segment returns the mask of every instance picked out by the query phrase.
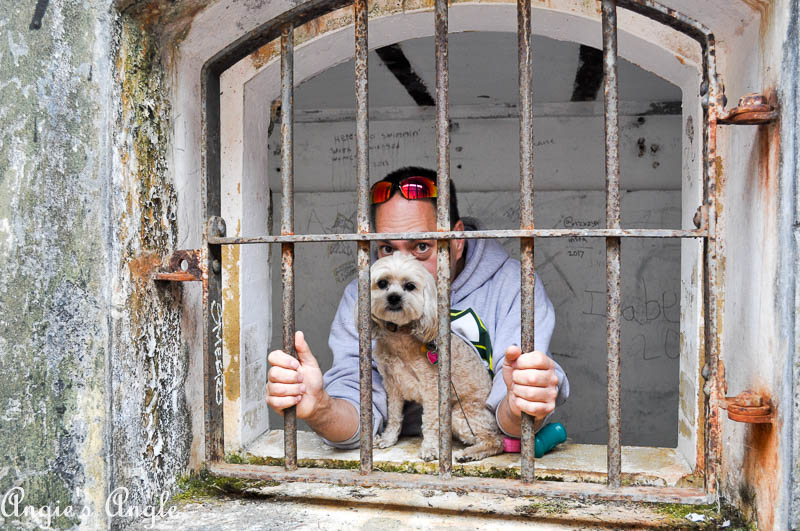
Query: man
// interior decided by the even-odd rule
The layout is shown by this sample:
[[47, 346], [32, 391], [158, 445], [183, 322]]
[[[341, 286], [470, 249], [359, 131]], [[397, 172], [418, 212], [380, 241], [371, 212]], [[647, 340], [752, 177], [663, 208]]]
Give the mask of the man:
[[[522, 353], [520, 347], [520, 267], [496, 240], [450, 240], [452, 309], [468, 310], [487, 331], [496, 357], [487, 361], [495, 372], [492, 389], [486, 405], [494, 411], [500, 429], [507, 435], [519, 438], [522, 411], [535, 417], [535, 430], [541, 427], [557, 405], [569, 396], [569, 384], [562, 368], [546, 354], [555, 322], [553, 307], [537, 274], [535, 288], [535, 348], [533, 352]], [[359, 413], [358, 336], [355, 324], [355, 307], [357, 299], [357, 283], [354, 279], [346, 288], [332, 324], [329, 343], [334, 356], [333, 365], [324, 377], [301, 331], [296, 334], [297, 359], [279, 350], [270, 353], [267, 392], [267, 403], [279, 413], [291, 406], [296, 406], [297, 417], [302, 419], [330, 445], [343, 448], [357, 448], [360, 438]], [[374, 185], [371, 191], [373, 227], [381, 233], [426, 232], [436, 230], [436, 172], [422, 168], [408, 167], [395, 171]], [[378, 258], [396, 252], [412, 253], [432, 275], [436, 275], [436, 242], [432, 240], [377, 241]], [[381, 377], [373, 364], [373, 406], [374, 433], [379, 432], [386, 418], [386, 397]], [[451, 185], [450, 212], [454, 231], [479, 229], [477, 220], [459, 219], [455, 190]], [[403, 434], [419, 433], [419, 408], [406, 408]]]

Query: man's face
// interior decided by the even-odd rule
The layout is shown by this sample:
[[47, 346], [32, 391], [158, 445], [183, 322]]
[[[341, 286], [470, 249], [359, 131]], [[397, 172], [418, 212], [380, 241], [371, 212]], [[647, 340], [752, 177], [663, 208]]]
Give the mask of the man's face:
[[[398, 192], [390, 200], [377, 206], [375, 214], [376, 231], [386, 233], [413, 232], [436, 232], [436, 214], [434, 205], [430, 201], [420, 200], [407, 200]], [[403, 252], [415, 256], [432, 275], [436, 277], [436, 263], [437, 257], [436, 240], [381, 240], [377, 242], [379, 259], [395, 252]], [[450, 240], [450, 253], [451, 281], [456, 275], [456, 266], [464, 251], [464, 240]], [[456, 232], [464, 229], [463, 223], [459, 220], [453, 228]]]

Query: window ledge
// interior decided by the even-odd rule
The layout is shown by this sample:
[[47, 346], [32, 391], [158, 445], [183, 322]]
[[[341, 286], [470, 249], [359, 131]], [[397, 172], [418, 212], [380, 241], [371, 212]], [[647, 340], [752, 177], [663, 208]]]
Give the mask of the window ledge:
[[[622, 451], [622, 483], [633, 485], [677, 487], [694, 486], [691, 468], [674, 448], [633, 447], [623, 446]], [[581, 482], [606, 482], [606, 445], [573, 444], [567, 441], [535, 462], [537, 478]], [[326, 468], [326, 464], [334, 465], [327, 468], [358, 467], [360, 460], [359, 450], [341, 450], [330, 447], [311, 431], [297, 431], [297, 452], [300, 465], [306, 464]], [[395, 446], [385, 449], [374, 449], [373, 456], [375, 467], [382, 470], [437, 473], [438, 467], [437, 462], [425, 463], [419, 457], [421, 437], [402, 437]], [[516, 477], [519, 471], [519, 454], [500, 454], [480, 461], [468, 463], [454, 463], [454, 469], [471, 476]], [[251, 458], [269, 460], [283, 458], [283, 430], [271, 430], [261, 436], [245, 449], [245, 453]], [[454, 441], [453, 449], [458, 449], [462, 445]]]

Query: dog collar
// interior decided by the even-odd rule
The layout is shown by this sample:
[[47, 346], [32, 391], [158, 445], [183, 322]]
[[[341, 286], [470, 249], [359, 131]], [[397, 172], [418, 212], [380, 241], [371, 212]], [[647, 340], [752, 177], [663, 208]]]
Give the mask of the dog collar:
[[392, 333], [399, 332], [407, 333], [411, 331], [412, 328], [410, 324], [400, 326], [393, 322], [387, 321], [383, 321], [384, 327], [386, 330]]

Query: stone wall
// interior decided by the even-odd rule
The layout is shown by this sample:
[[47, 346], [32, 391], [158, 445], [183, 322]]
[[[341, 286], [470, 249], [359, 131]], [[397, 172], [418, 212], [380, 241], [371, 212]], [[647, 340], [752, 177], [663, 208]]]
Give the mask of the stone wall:
[[[55, 518], [53, 526], [95, 529], [112, 525], [104, 506], [108, 493], [121, 486], [129, 490], [125, 508], [140, 507], [171, 487], [188, 463], [190, 431], [183, 390], [187, 360], [181, 341], [181, 286], [154, 284], [149, 275], [176, 246], [176, 199], [167, 165], [171, 114], [163, 28], [179, 27], [159, 17], [156, 21], [132, 4], [122, 16], [108, 0], [31, 0], [7, 4], [0, 19], [0, 258], [0, 372], [4, 376], [0, 392], [0, 494], [18, 486], [24, 494], [20, 507], [73, 508], [74, 514]], [[10, 526], [14, 516], [0, 522]]]

